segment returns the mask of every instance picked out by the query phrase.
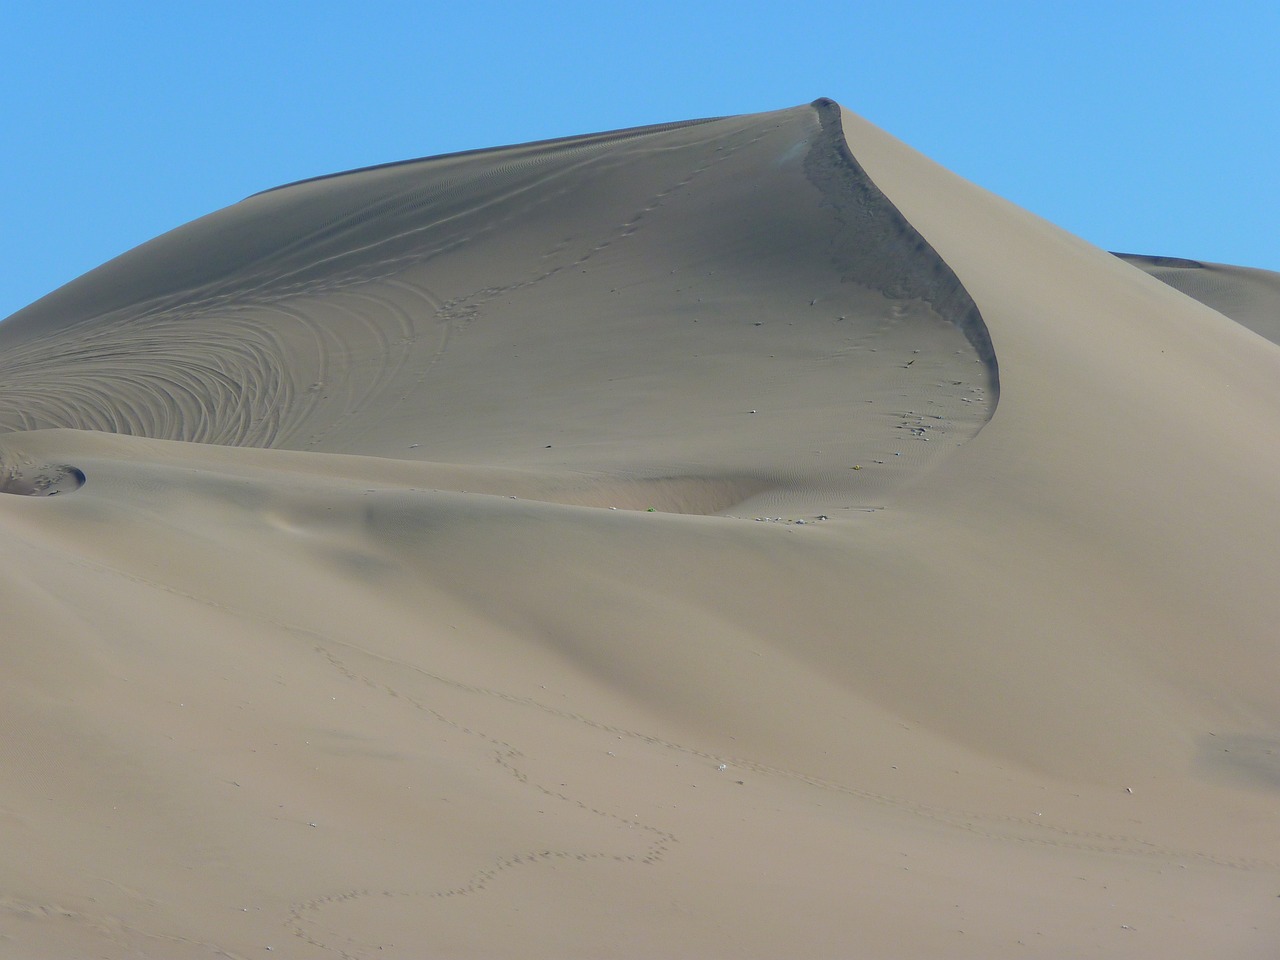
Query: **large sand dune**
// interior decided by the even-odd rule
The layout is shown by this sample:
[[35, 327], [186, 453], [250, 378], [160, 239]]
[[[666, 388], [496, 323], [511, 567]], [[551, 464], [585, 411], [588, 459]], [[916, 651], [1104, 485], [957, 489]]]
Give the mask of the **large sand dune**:
[[1, 537], [0, 955], [18, 957], [676, 957], [1272, 957], [1280, 943], [1280, 590], [1280, 276], [1189, 261], [1109, 255], [948, 173], [829, 101], [772, 113], [654, 127], [394, 164], [281, 187], [191, 223], [105, 265], [0, 323], [0, 484]]

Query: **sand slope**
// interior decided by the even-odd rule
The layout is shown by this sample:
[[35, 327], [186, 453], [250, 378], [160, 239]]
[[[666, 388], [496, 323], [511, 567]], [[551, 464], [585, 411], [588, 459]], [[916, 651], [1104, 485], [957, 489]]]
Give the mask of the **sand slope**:
[[1280, 274], [1271, 271], [1167, 257], [1126, 254], [1116, 255], [1185, 294], [1227, 316], [1273, 342], [1280, 342]]
[[553, 957], [1271, 956], [1280, 937], [1275, 595], [1280, 348], [1265, 338], [1266, 278], [1222, 268], [1204, 304], [951, 175], [827, 100], [807, 107], [394, 164], [270, 190], [140, 247], [0, 323], [0, 473], [4, 624], [0, 819], [0, 955], [36, 956]]

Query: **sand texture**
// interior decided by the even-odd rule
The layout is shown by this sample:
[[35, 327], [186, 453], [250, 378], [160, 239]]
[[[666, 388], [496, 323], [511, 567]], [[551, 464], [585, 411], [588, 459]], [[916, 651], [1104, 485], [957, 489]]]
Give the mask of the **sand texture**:
[[0, 323], [0, 492], [0, 869], [0, 958], [301, 958], [1273, 958], [1280, 946], [1280, 274], [1191, 261], [1109, 254], [950, 174], [832, 101], [782, 111], [629, 130], [392, 164], [267, 190], [130, 251]]

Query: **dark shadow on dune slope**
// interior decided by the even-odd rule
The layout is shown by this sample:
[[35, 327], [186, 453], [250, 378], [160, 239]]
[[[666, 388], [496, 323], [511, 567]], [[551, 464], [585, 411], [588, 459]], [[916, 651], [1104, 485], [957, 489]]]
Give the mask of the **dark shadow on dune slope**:
[[1196, 758], [1196, 769], [1201, 775], [1257, 789], [1280, 792], [1280, 738], [1248, 734], [1212, 733], [1201, 738]]
[[989, 371], [993, 401], [998, 399], [999, 378], [997, 360], [989, 332], [974, 301], [950, 267], [875, 184], [853, 155], [843, 129], [839, 104], [825, 97], [813, 102], [822, 124], [822, 136], [809, 152], [804, 171], [811, 182], [823, 192], [841, 226], [832, 254], [844, 280], [883, 292], [890, 299], [918, 299], [928, 302], [939, 315], [961, 329]]

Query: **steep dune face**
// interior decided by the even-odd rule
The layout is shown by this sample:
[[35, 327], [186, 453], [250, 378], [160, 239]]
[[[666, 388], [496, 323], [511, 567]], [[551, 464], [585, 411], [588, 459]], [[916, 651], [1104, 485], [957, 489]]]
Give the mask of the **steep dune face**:
[[192, 956], [640, 956], [1269, 956], [1280, 862], [1274, 792], [1276, 598], [1266, 590], [1276, 538], [1276, 347], [1127, 265], [948, 174], [827, 100], [808, 107], [415, 161], [296, 184], [255, 196], [127, 254], [0, 324], [0, 480], [0, 594], [6, 613], [0, 677], [0, 838], [0, 943], [17, 955]]
[[[1050, 522], [1051, 551], [1078, 546], [1090, 566], [1120, 562], [1129, 596], [1145, 591], [1135, 622], [1095, 626], [1097, 640], [1141, 658], [1169, 684], [1195, 687], [1202, 701], [1267, 727], [1280, 721], [1267, 677], [1275, 662], [1276, 595], [1265, 586], [1276, 556], [1277, 490], [1268, 480], [1280, 464], [1273, 436], [1280, 393], [1280, 348], [1114, 259], [992, 198], [886, 141], [876, 130], [857, 125], [863, 163], [903, 209], [951, 264], [982, 310], [1002, 365], [1002, 405], [979, 446], [956, 456], [954, 479], [999, 462], [1009, 472], [992, 484], [998, 501], [978, 484], [961, 483], [920, 495], [978, 517], [977, 530], [1013, 530], [1024, 516]], [[1093, 583], [1081, 595], [1103, 597], [1105, 584]], [[1213, 639], [1231, 637], [1226, 652]]]

